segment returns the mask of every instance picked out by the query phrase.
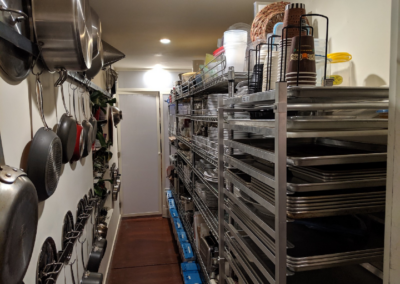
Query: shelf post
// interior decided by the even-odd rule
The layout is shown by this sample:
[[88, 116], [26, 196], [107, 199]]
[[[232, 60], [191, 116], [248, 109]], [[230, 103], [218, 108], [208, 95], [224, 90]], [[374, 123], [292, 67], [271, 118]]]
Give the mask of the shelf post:
[[287, 82], [276, 82], [275, 109], [275, 168], [275, 241], [276, 245], [275, 256], [275, 283], [280, 284], [286, 284], [287, 250], [286, 248], [287, 244], [286, 203], [287, 179], [287, 168], [286, 163], [287, 157]]
[[219, 250], [219, 277], [221, 284], [224, 284], [225, 280], [225, 261], [224, 257], [225, 253], [224, 234], [224, 180], [223, 176], [224, 168], [224, 163], [223, 159], [224, 153], [224, 145], [223, 141], [224, 137], [224, 133], [223, 104], [223, 99], [221, 95], [218, 99], [218, 220]]

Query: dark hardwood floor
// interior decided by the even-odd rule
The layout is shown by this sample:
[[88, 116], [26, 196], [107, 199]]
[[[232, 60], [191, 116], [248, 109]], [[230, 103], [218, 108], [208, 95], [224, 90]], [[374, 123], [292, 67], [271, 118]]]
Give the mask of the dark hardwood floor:
[[157, 217], [150, 217], [152, 218], [123, 219], [117, 239], [114, 255], [110, 269], [109, 284], [157, 284], [161, 283], [166, 284], [184, 284], [180, 272], [180, 262], [178, 250], [172, 233], [172, 229], [168, 219]]

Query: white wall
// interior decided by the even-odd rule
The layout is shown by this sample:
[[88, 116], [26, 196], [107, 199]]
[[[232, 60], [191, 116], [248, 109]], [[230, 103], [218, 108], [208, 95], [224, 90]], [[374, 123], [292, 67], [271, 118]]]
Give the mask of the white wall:
[[[307, 13], [318, 13], [323, 14], [329, 17], [329, 36], [328, 53], [339, 52], [348, 52], [353, 55], [352, 66], [352, 85], [359, 86], [376, 86], [389, 85], [390, 32], [391, 0], [304, 0]], [[318, 20], [314, 17], [313, 22], [314, 28], [318, 24], [316, 32], [320, 38], [325, 38], [325, 19]]]
[[[35, 245], [30, 264], [24, 280], [25, 284], [36, 284], [36, 266], [41, 247], [46, 238], [50, 236], [55, 240], [57, 250], [61, 250], [61, 234], [63, 219], [69, 209], [72, 213], [76, 223], [76, 210], [78, 202], [93, 186], [93, 180], [92, 159], [90, 155], [76, 163], [63, 165], [62, 174], [56, 192], [47, 200], [39, 204], [39, 221]], [[9, 85], [0, 78], [0, 127], [6, 162], [10, 165], [25, 168], [23, 160], [26, 159], [28, 146], [29, 143], [38, 129], [43, 126], [37, 109], [35, 91], [34, 78], [31, 74], [28, 79], [15, 86]], [[53, 86], [58, 76], [54, 74], [45, 73], [40, 77], [44, 88], [44, 106], [47, 123], [51, 127], [57, 124], [56, 114], [54, 106], [54, 97], [56, 101], [59, 119], [64, 112], [61, 97]], [[114, 213], [108, 234], [109, 247], [99, 271], [105, 273], [110, 257], [110, 253], [119, 220], [119, 208], [117, 200], [114, 205]], [[71, 283], [69, 267], [65, 272], [61, 270], [57, 283]], [[72, 262], [79, 252], [79, 279], [83, 272], [79, 246], [79, 251], [73, 251]], [[64, 91], [68, 102], [68, 83], [64, 83]], [[117, 141], [115, 140], [113, 152], [117, 152]], [[84, 246], [85, 256], [87, 262], [86, 243]], [[117, 153], [112, 160], [117, 161]], [[86, 239], [86, 231], [81, 239]], [[76, 265], [73, 269], [76, 273]], [[115, 132], [114, 138], [118, 137]], [[111, 201], [107, 203], [112, 206]], [[90, 223], [89, 221], [86, 230]]]

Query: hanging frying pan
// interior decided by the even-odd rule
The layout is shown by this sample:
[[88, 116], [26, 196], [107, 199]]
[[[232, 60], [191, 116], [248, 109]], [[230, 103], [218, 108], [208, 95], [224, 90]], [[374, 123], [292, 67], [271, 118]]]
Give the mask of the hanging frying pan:
[[32, 254], [36, 237], [38, 218], [38, 202], [36, 190], [33, 184], [24, 172], [16, 168], [5, 165], [3, 149], [0, 136], [0, 232], [0, 284], [19, 284], [23, 279], [27, 270]]
[[38, 108], [41, 115], [42, 122], [44, 126], [37, 131], [33, 139], [31, 147], [29, 152], [27, 164], [27, 174], [30, 180], [32, 181], [36, 188], [39, 200], [42, 201], [50, 197], [55, 191], [57, 187], [61, 172], [62, 158], [62, 143], [59, 137], [48, 126], [45, 120], [43, 108], [43, 99], [42, 86], [38, 74], [36, 77], [36, 91]]
[[45, 279], [49, 276], [46, 273], [51, 272], [52, 266], [48, 264], [57, 263], [57, 252], [55, 243], [53, 239], [54, 238], [48, 237], [45, 241], [42, 246], [37, 265], [36, 282], [37, 283], [46, 283], [41, 281]]
[[62, 144], [63, 153], [62, 158], [62, 163], [64, 164], [68, 163], [71, 159], [74, 152], [76, 140], [77, 130], [77, 126], [76, 122], [73, 118], [66, 106], [65, 102], [63, 84], [67, 77], [67, 70], [62, 70], [60, 74], [60, 79], [56, 82], [55, 86], [61, 89], [61, 93], [62, 99], [65, 111], [60, 120], [58, 124], [57, 130], [56, 132], [60, 139]]
[[83, 131], [84, 139], [84, 149], [82, 155], [82, 157], [84, 157], [88, 156], [91, 151], [91, 149], [93, 142], [92, 140], [93, 136], [93, 128], [92, 124], [86, 119], [85, 102], [84, 104], [85, 99], [83, 94], [81, 97], [83, 114], [84, 118], [82, 122]]
[[77, 87], [73, 89], [73, 104], [74, 112], [76, 123], [77, 128], [75, 144], [74, 151], [72, 156], [71, 161], [72, 162], [78, 161], [81, 157], [83, 152], [84, 146], [83, 128], [79, 121], [77, 119], [76, 113], [75, 96], [75, 92], [77, 88]]

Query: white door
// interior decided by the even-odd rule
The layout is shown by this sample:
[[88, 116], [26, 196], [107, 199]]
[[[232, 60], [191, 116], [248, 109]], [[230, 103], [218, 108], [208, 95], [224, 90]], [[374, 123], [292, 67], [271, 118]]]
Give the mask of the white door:
[[123, 217], [161, 214], [161, 163], [159, 111], [159, 92], [142, 92], [141, 94], [135, 93], [119, 93], [119, 104], [124, 111], [124, 116], [121, 122], [121, 157], [121, 181], [123, 185], [122, 198], [122, 213]]

